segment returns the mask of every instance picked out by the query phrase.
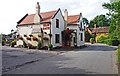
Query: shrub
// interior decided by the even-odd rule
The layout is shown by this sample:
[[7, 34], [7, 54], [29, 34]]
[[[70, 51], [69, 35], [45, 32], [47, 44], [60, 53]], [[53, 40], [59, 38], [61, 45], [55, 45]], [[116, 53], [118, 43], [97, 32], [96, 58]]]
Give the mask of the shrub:
[[52, 49], [53, 47], [53, 45], [52, 44], [48, 44], [48, 48]]
[[119, 45], [119, 41], [117, 40], [112, 40], [112, 46], [118, 46]]
[[90, 38], [90, 41], [93, 45], [94, 41], [94, 38]]
[[39, 41], [38, 42], [37, 48], [40, 49], [42, 48], [42, 43], [43, 42]]
[[120, 44], [119, 40], [113, 39], [109, 39], [108, 42], [108, 44], [114, 46], [118, 46]]
[[108, 42], [108, 36], [102, 35], [101, 35], [97, 37], [97, 42], [99, 43], [103, 43], [107, 44]]
[[2, 40], [2, 45], [4, 46], [6, 41], [4, 40]]
[[15, 47], [13, 46], [17, 44], [15, 43], [18, 41], [14, 40], [10, 43], [11, 47]]
[[85, 31], [85, 41], [88, 42], [89, 42], [90, 38], [92, 38], [92, 34], [91, 36], [88, 32]]

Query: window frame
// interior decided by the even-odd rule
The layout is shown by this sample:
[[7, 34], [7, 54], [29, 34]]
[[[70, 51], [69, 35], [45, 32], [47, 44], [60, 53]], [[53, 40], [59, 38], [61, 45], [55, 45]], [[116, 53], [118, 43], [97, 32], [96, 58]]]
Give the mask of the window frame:
[[[55, 43], [60, 43], [60, 34], [55, 34]], [[57, 38], [58, 38], [58, 39], [57, 40]]]
[[59, 28], [59, 19], [56, 19], [56, 28]]
[[80, 38], [81, 36], [80, 41], [83, 41], [83, 33], [80, 33]]

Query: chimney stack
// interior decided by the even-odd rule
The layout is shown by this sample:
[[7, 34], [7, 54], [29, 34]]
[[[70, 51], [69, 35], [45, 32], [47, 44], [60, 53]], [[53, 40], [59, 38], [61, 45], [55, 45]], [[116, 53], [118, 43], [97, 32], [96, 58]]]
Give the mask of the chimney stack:
[[40, 7], [39, 2], [37, 2], [36, 9], [36, 14], [40, 14]]
[[64, 13], [65, 25], [64, 29], [66, 29], [68, 20], [68, 12], [66, 8], [64, 12]]
[[36, 13], [34, 17], [34, 23], [40, 23], [40, 7], [39, 2], [37, 2], [36, 9]]

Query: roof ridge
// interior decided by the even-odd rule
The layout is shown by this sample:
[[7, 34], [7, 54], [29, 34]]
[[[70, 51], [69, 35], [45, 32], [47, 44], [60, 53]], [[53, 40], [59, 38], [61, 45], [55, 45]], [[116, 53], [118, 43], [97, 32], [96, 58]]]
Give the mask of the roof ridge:
[[74, 16], [79, 16], [81, 14], [78, 14], [74, 15], [70, 15], [67, 17]]
[[44, 13], [55, 12], [58, 10], [53, 10], [51, 11], [42, 12], [39, 14]]
[[[39, 14], [43, 13], [42, 14], [44, 13], [55, 12], [58, 10], [51, 10], [53, 11], [42, 12]], [[35, 15], [35, 13], [33, 14], [27, 14], [30, 15]]]

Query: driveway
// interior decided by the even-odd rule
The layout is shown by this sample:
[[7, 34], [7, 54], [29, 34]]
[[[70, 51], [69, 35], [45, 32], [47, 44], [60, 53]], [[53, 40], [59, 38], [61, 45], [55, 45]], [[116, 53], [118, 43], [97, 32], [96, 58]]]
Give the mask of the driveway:
[[[48, 57], [37, 61], [32, 63], [15, 68], [6, 72], [3, 73], [6, 74], [116, 74], [118, 73], [116, 64], [116, 60], [115, 51], [114, 51], [116, 47], [109, 46], [100, 44], [96, 44], [90, 45], [92, 44], [86, 44], [87, 47], [83, 48], [79, 49], [81, 48], [71, 49], [73, 50], [67, 50], [67, 53], [65, 49], [64, 52], [53, 56], [48, 56]], [[33, 57], [34, 59], [34, 56]]]

